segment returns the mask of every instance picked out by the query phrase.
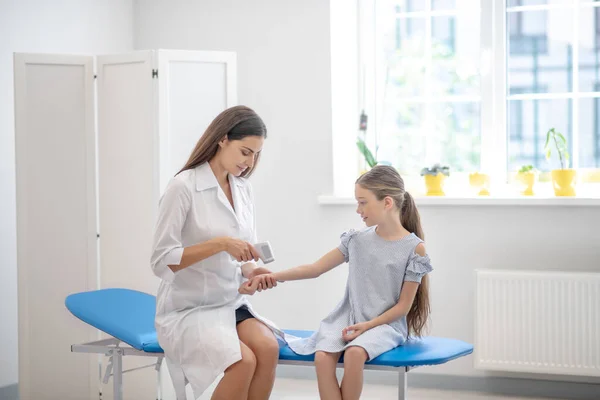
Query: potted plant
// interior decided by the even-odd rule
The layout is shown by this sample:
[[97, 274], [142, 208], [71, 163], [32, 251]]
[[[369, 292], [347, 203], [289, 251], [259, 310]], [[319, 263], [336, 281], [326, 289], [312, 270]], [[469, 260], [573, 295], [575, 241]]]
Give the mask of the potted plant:
[[[360, 137], [358, 137], [357, 142], [357, 146], [361, 154], [362, 154], [369, 169], [377, 165], [377, 161], [375, 155], [374, 157], [372, 153], [366, 144], [364, 140]], [[367, 171], [365, 170], [361, 172], [361, 175]]]
[[486, 196], [490, 195], [490, 179], [489, 175], [484, 173], [478, 172], [474, 172], [469, 174], [469, 183], [471, 187], [475, 189], [477, 195], [482, 196]]
[[537, 180], [538, 176], [538, 171], [531, 165], [524, 165], [517, 171], [517, 179], [522, 185], [523, 189], [521, 193], [526, 196], [534, 196], [534, 186]]
[[555, 147], [560, 161], [560, 169], [552, 169], [551, 174], [555, 196], [575, 196], [575, 186], [576, 170], [568, 168], [569, 156], [567, 142], [566, 138], [559, 132], [553, 128], [548, 131], [544, 148], [545, 150], [546, 159], [550, 160], [552, 147]]
[[422, 169], [420, 175], [424, 176], [426, 188], [427, 189], [426, 196], [445, 196], [443, 189], [445, 179], [449, 176], [449, 166], [442, 166], [437, 163], [430, 167], [426, 167]]

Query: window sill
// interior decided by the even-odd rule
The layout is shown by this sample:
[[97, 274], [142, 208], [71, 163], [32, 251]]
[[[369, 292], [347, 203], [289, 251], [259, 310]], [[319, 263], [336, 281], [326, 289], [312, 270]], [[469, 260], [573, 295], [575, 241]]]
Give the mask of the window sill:
[[[529, 197], [523, 196], [506, 197], [492, 196], [470, 197], [432, 196], [419, 196], [414, 198], [418, 206], [600, 206], [600, 198], [588, 197], [549, 197], [533, 196]], [[356, 200], [351, 197], [343, 197], [328, 195], [322, 195], [317, 198], [320, 205], [349, 205], [356, 206]]]

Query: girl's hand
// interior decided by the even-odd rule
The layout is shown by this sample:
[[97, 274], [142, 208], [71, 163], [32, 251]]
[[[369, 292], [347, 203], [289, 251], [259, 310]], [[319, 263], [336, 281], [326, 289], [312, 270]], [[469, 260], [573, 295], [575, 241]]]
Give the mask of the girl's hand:
[[266, 268], [264, 267], [257, 267], [252, 270], [250, 274], [249, 279], [252, 279], [257, 276], [267, 274], [272, 274], [272, 272]]
[[245, 262], [253, 260], [257, 262], [259, 258], [258, 253], [254, 246], [247, 242], [236, 238], [228, 237], [224, 239], [225, 251], [228, 253], [239, 262]]
[[242, 294], [253, 295], [257, 290], [260, 291], [269, 289], [273, 287], [277, 286], [277, 282], [273, 275], [274, 274], [261, 274], [263, 275], [258, 275], [241, 285], [237, 292]]
[[258, 282], [257, 289], [260, 293], [260, 291], [270, 289], [277, 286], [277, 281], [272, 273], [267, 273], [265, 274], [258, 274], [254, 276], [253, 280], [257, 280]]
[[343, 339], [347, 342], [349, 342], [355, 339], [363, 333], [372, 328], [369, 322], [363, 322], [344, 328], [342, 334]]

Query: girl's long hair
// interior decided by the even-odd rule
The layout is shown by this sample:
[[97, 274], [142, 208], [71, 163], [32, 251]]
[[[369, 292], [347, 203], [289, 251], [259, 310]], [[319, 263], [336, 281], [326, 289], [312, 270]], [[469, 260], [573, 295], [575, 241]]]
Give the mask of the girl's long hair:
[[[378, 200], [382, 200], [386, 197], [391, 197], [400, 211], [400, 220], [403, 227], [414, 234], [422, 240], [424, 240], [424, 236], [419, 213], [413, 198], [405, 189], [404, 182], [402, 178], [395, 168], [389, 166], [377, 165], [357, 179], [356, 183], [373, 193]], [[429, 289], [429, 279], [427, 274], [422, 279], [417, 291], [414, 301], [407, 315], [407, 322], [409, 333], [415, 336], [421, 336], [428, 320], [430, 312]]]

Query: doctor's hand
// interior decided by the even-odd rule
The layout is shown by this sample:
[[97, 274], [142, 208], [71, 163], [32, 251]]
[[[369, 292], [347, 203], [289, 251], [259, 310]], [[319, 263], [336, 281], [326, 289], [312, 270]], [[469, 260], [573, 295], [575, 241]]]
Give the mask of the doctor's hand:
[[260, 291], [269, 289], [277, 286], [277, 281], [272, 274], [261, 274], [263, 275], [258, 275], [241, 285], [237, 292], [242, 294], [253, 295], [257, 290]]
[[264, 267], [255, 267], [250, 274], [249, 279], [252, 279], [257, 276], [266, 274], [270, 274], [273, 272], [268, 269]]
[[254, 246], [247, 242], [236, 238], [229, 237], [225, 239], [225, 251], [238, 261], [241, 262], [245, 262], [253, 260], [257, 262], [259, 258], [258, 253]]

